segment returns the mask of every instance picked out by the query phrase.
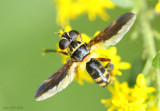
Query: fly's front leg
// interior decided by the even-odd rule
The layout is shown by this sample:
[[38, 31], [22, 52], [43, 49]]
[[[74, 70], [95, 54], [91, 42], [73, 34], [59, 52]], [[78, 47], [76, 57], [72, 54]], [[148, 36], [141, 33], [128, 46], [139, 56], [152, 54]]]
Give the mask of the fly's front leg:
[[103, 62], [108, 61], [110, 64], [111, 60], [112, 59], [104, 58], [98, 58], [96, 59]]
[[47, 53], [59, 53], [65, 55], [69, 55], [69, 53], [63, 51], [59, 51], [51, 49], [42, 49], [42, 55], [45, 55]]

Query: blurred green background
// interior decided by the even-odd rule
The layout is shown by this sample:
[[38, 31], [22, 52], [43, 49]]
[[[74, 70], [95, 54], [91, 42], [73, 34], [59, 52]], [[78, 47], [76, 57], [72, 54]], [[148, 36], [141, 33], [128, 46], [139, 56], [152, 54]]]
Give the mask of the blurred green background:
[[[40, 84], [54, 72], [62, 66], [62, 62], [60, 54], [47, 54], [44, 56], [41, 55], [42, 48], [49, 48], [56, 49], [56, 45], [59, 40], [59, 36], [53, 33], [56, 32], [60, 29], [60, 26], [56, 24], [56, 10], [55, 5], [53, 0], [0, 0], [0, 111], [15, 110], [32, 111], [66, 111], [105, 111], [106, 109], [103, 104], [99, 103], [101, 99], [105, 99], [110, 97], [110, 95], [107, 88], [102, 88], [98, 87], [95, 83], [85, 83], [82, 87], [75, 81], [71, 84], [64, 90], [51, 98], [44, 101], [38, 102], [34, 100], [34, 95], [36, 90]], [[127, 33], [121, 42], [117, 44], [118, 53], [121, 57], [123, 61], [130, 62], [132, 65], [132, 70], [122, 70], [123, 76], [119, 77], [120, 81], [124, 81], [134, 82], [134, 79], [130, 79], [130, 75], [135, 76], [140, 72], [143, 65], [143, 60], [141, 63], [141, 54], [143, 49], [141, 37], [136, 41], [132, 41], [130, 37], [131, 33], [134, 31], [135, 27], [133, 26], [131, 30]], [[107, 26], [112, 21], [121, 15], [129, 11], [128, 9], [122, 9], [117, 7], [114, 9], [108, 11], [110, 17], [109, 21], [106, 22], [97, 17], [97, 18], [94, 22], [89, 21], [87, 15], [82, 16], [75, 20], [71, 22], [71, 27], [90, 36], [94, 35], [97, 30], [101, 30]], [[158, 16], [153, 22], [152, 26], [159, 30], [160, 30], [160, 16]], [[157, 41], [157, 49], [160, 49]], [[9, 107], [9, 109], [5, 108]]]

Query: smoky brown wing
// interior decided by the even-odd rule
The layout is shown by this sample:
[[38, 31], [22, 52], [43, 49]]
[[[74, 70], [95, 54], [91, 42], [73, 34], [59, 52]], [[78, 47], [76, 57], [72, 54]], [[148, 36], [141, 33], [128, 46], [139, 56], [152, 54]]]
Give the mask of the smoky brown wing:
[[109, 26], [102, 31], [89, 42], [88, 45], [89, 48], [94, 48], [95, 46], [95, 48], [99, 46], [103, 46], [114, 45], [120, 41], [125, 34], [126, 34], [133, 24], [135, 20], [136, 16], [134, 13], [127, 13], [121, 16], [116, 20], [112, 22]]
[[58, 92], [62, 90], [67, 87], [69, 83], [71, 83], [74, 78], [74, 75], [76, 71], [77, 63], [73, 61], [75, 60], [72, 59], [70, 60], [65, 64], [56, 72], [43, 82], [37, 90], [35, 95], [35, 99], [38, 101], [40, 101], [48, 98], [54, 95]]

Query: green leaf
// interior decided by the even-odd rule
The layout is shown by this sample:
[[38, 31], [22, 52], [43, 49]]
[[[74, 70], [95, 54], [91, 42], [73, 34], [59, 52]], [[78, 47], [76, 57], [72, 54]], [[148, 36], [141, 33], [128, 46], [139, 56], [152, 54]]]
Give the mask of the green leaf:
[[154, 58], [152, 62], [153, 67], [156, 68], [160, 68], [160, 50]]
[[129, 8], [133, 7], [135, 0], [111, 0], [115, 5], [120, 7]]

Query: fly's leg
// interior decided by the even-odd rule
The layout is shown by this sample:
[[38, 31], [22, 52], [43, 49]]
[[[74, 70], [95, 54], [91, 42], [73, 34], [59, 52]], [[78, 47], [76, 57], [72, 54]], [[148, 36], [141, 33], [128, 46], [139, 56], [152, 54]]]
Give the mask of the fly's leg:
[[108, 72], [110, 72], [114, 69], [114, 65], [112, 64], [111, 63], [111, 59], [105, 58], [98, 58], [96, 59], [103, 62], [108, 61], [109, 63], [104, 67], [106, 68]]
[[114, 69], [114, 65], [110, 63], [109, 63], [104, 67], [106, 68], [108, 72], [110, 72]]
[[42, 49], [42, 55], [45, 55], [47, 53], [59, 53], [65, 55], [69, 55], [67, 52], [54, 50], [52, 49]]

